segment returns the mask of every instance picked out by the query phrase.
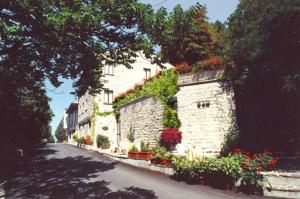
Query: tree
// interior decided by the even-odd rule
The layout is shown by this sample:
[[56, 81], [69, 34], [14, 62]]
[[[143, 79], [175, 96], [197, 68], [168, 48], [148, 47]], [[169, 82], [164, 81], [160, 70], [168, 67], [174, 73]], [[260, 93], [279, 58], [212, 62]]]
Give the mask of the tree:
[[142, 31], [146, 19], [150, 17], [153, 12], [151, 6], [142, 4], [135, 0], [121, 1], [123, 0], [67, 1], [68, 0], [56, 1], [16, 0], [14, 1], [1, 1], [0, 6], [0, 64], [4, 67], [19, 66], [19, 64], [27, 63], [37, 71], [41, 73], [42, 78], [49, 78], [51, 82], [55, 87], [61, 84], [57, 77], [71, 78], [77, 80], [74, 85], [79, 93], [84, 92], [88, 87], [93, 91], [98, 91], [102, 86], [100, 79], [101, 75], [101, 69], [104, 65], [113, 63], [122, 64], [129, 66], [133, 61], [137, 51], [144, 50], [148, 56], [151, 51], [151, 46], [146, 45], [146, 38]]
[[241, 133], [240, 143], [253, 149], [268, 147], [278, 150], [285, 148], [289, 148], [289, 142], [295, 138], [297, 119], [297, 101], [299, 98], [295, 92], [299, 90], [300, 70], [300, 60], [299, 56], [300, 46], [299, 42], [300, 34], [300, 11], [299, 13], [300, 1], [286, 0], [271, 1], [273, 0], [259, 1], [241, 0], [236, 11], [232, 15], [229, 20], [228, 27], [228, 35], [226, 39], [226, 47], [227, 55], [233, 62], [232, 68], [228, 68], [229, 77], [233, 80], [237, 105], [237, 109], [238, 123]]
[[185, 61], [192, 65], [196, 63], [201, 60], [207, 59], [214, 54], [214, 44], [212, 38], [211, 31], [213, 31], [207, 21], [206, 16], [206, 8], [199, 4], [197, 4], [186, 11], [184, 11], [179, 4], [174, 8], [173, 12], [168, 15], [165, 8], [159, 9], [155, 16], [155, 21], [153, 26], [149, 26], [149, 34], [154, 42], [161, 46], [161, 57], [163, 61], [167, 61], [174, 65], [178, 64]]
[[1, 134], [3, 141], [0, 145], [2, 148], [13, 145], [21, 148], [32, 145], [49, 136], [51, 131], [49, 125], [48, 125], [51, 120], [52, 114], [48, 103], [49, 99], [46, 95], [46, 91], [44, 89], [44, 83], [41, 81], [35, 81], [39, 74], [28, 65], [24, 64], [19, 69], [15, 66], [8, 68], [4, 67], [0, 67], [0, 100], [1, 112], [0, 116]]
[[47, 143], [55, 143], [55, 140], [53, 135], [51, 134], [49, 138], [47, 139]]
[[62, 118], [58, 126], [57, 127], [55, 132], [55, 136], [57, 140], [57, 142], [60, 142], [61, 143], [67, 139], [67, 132], [63, 125], [64, 125], [64, 118]]
[[152, 17], [153, 11], [150, 5], [144, 5], [135, 0], [104, 0], [82, 1], [78, 0], [72, 1], [67, 0], [55, 1], [15, 0], [11, 1], [0, 1], [0, 85], [1, 125], [4, 141], [1, 146], [11, 143], [29, 146], [37, 142], [42, 138], [50, 136], [48, 127], [52, 114], [48, 103], [49, 99], [46, 95], [44, 84], [44, 79], [49, 79], [56, 88], [60, 85], [59, 77], [73, 79], [77, 95], [89, 89], [91, 93], [98, 92], [102, 86], [101, 79], [102, 75], [101, 70], [105, 64], [123, 64], [129, 67], [134, 60], [137, 51], [143, 50], [147, 56], [152, 53], [152, 47], [143, 31]]

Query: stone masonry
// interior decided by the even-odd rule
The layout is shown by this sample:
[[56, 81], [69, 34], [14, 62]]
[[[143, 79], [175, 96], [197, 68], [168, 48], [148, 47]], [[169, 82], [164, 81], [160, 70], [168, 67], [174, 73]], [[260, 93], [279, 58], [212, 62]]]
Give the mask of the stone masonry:
[[180, 129], [183, 134], [182, 144], [185, 146], [196, 146], [202, 155], [207, 156], [212, 156], [217, 155], [220, 153], [224, 140], [225, 135], [229, 130], [233, 122], [234, 116], [234, 109], [235, 109], [232, 90], [228, 88], [224, 90], [222, 82], [217, 79], [222, 73], [222, 71], [203, 71], [205, 72], [195, 74], [192, 73], [179, 76], [179, 83], [180, 89], [176, 96], [177, 96], [178, 106], [178, 115], [182, 125]]
[[135, 141], [138, 142], [144, 141], [146, 143], [150, 143], [152, 146], [156, 144], [156, 141], [159, 137], [164, 127], [162, 123], [163, 117], [163, 107], [159, 101], [155, 98], [151, 96], [146, 96], [137, 99], [121, 106], [119, 110], [120, 114], [119, 121], [120, 119], [120, 127], [121, 141], [126, 140], [129, 132], [130, 128], [134, 129], [135, 134]]
[[[195, 146], [199, 155], [208, 156], [214, 156], [219, 154], [224, 143], [226, 133], [228, 133], [234, 121], [235, 108], [233, 91], [226, 86], [224, 82], [218, 80], [223, 71], [205, 71], [200, 73], [193, 73], [180, 75], [178, 83], [180, 87], [179, 92], [176, 94], [178, 115], [182, 125], [180, 129], [182, 133], [182, 143], [185, 149]], [[119, 116], [120, 125], [121, 141], [126, 140], [131, 126], [135, 131], [135, 138], [138, 142], [143, 141], [155, 144], [164, 128], [162, 123], [163, 117], [163, 107], [158, 100], [150, 96], [139, 98], [120, 107], [120, 118]]]

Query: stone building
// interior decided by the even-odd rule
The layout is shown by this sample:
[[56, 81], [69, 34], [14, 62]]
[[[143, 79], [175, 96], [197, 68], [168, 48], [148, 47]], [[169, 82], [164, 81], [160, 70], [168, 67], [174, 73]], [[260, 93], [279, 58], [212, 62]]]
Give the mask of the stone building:
[[67, 126], [68, 138], [68, 142], [72, 141], [71, 140], [71, 137], [74, 132], [75, 134], [76, 128], [76, 127], [78, 120], [78, 102], [76, 101], [71, 103], [66, 111], [67, 116], [66, 119]]
[[[115, 115], [113, 113], [114, 110], [112, 104], [114, 97], [130, 89], [133, 89], [136, 84], [141, 84], [147, 79], [156, 75], [159, 71], [163, 70], [162, 67], [156, 64], [152, 64], [150, 60], [146, 59], [142, 53], [138, 53], [136, 60], [132, 65], [131, 63], [131, 68], [121, 65], [113, 66], [115, 65], [109, 65], [105, 66], [104, 70], [104, 74], [103, 81], [104, 79], [104, 84], [102, 92], [94, 96], [92, 96], [87, 93], [79, 98], [78, 122], [79, 126], [78, 130], [80, 135], [86, 135], [91, 133], [92, 124], [94, 127], [94, 142], [96, 147], [96, 136], [100, 134], [103, 135], [108, 136], [111, 142], [111, 145], [117, 145], [117, 123]], [[95, 116], [95, 122], [93, 125], [90, 117]], [[171, 65], [167, 64], [163, 67], [168, 68], [172, 67]], [[93, 112], [95, 111], [93, 105], [96, 105], [97, 113]]]
[[94, 113], [93, 108], [93, 101], [94, 97], [87, 92], [85, 94], [79, 97], [78, 104], [78, 119], [77, 130], [79, 134], [79, 136], [85, 136], [89, 134], [90, 134], [91, 128], [91, 117]]
[[[205, 71], [200, 73], [192, 73], [180, 75], [178, 84], [180, 89], [176, 95], [177, 99], [177, 106], [178, 116], [181, 122], [182, 144], [187, 148], [190, 146], [196, 146], [203, 155], [208, 156], [213, 156], [220, 153], [224, 140], [225, 135], [229, 130], [234, 120], [234, 108], [233, 91], [230, 89], [225, 89], [226, 85], [218, 79], [223, 71]], [[134, 128], [135, 132], [135, 138], [139, 141], [145, 141], [154, 144], [159, 137], [164, 128], [162, 124], [163, 116], [163, 107], [158, 100], [151, 96], [145, 96], [137, 99], [121, 106], [119, 109], [120, 114], [119, 119], [119, 130], [120, 140], [126, 140], [130, 128]]]

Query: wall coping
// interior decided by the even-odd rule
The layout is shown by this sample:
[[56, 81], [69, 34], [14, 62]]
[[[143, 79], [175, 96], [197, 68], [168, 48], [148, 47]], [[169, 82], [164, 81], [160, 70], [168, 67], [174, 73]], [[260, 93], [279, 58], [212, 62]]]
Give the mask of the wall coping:
[[191, 72], [193, 73], [180, 74], [179, 77], [178, 82], [179, 86], [183, 86], [195, 84], [206, 83], [212, 82], [219, 81], [219, 78], [223, 75], [224, 71], [225, 70], [208, 70], [204, 71], [195, 73]]
[[122, 105], [118, 108], [115, 110], [119, 110], [117, 111], [121, 110], [121, 109], [133, 104], [147, 99], [154, 98], [156, 97], [153, 95], [145, 95], [147, 96], [142, 96], [132, 100]]

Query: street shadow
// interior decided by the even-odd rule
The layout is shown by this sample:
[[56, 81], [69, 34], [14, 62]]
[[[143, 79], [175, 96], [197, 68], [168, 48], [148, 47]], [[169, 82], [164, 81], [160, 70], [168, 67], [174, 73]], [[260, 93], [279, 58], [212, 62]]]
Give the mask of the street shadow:
[[81, 156], [61, 158], [62, 159], [54, 158], [49, 159], [56, 151], [48, 148], [46, 149], [38, 149], [37, 151], [30, 159], [4, 186], [5, 192], [5, 198], [52, 198], [57, 199], [80, 198], [100, 198], [144, 199], [153, 199], [157, 198], [152, 190], [141, 189], [136, 187], [128, 187], [123, 190], [113, 191], [109, 188], [110, 182], [97, 179], [102, 173], [114, 169], [117, 163], [118, 162], [102, 161], [96, 161], [91, 157], [85, 157]]

